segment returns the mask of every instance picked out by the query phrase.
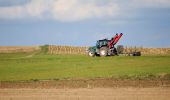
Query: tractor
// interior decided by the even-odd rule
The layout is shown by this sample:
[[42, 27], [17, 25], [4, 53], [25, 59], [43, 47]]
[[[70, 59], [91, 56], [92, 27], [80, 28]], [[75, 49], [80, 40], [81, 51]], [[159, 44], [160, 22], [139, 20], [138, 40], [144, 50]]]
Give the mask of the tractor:
[[97, 56], [103, 56], [103, 57], [107, 56], [111, 56], [118, 55], [118, 53], [117, 48], [114, 47], [115, 45], [119, 40], [122, 36], [123, 35], [121, 32], [120, 34], [116, 34], [112, 39], [111, 37], [111, 40], [106, 39], [100, 40], [97, 41], [96, 46], [91, 47], [90, 46], [87, 50], [88, 55], [92, 57]]

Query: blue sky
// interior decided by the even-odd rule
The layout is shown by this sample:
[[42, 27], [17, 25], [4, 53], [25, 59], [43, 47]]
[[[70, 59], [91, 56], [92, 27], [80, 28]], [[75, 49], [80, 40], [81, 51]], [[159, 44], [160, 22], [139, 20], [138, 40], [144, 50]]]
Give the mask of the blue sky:
[[170, 47], [170, 0], [106, 0], [0, 0], [0, 46], [10, 46], [41, 45], [46, 44], [63, 45], [84, 46], [88, 46], [95, 45], [96, 40], [105, 38], [109, 38], [109, 39], [117, 33], [123, 32], [124, 34], [118, 44], [122, 44], [126, 46], [161, 47]]

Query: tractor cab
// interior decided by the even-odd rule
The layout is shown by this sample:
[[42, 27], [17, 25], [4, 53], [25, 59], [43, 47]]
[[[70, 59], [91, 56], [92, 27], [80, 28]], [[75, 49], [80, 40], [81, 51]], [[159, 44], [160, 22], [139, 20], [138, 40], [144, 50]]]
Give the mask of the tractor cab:
[[108, 41], [108, 39], [104, 39], [102, 40], [98, 40], [96, 44], [96, 46], [98, 49], [104, 46], [108, 46], [109, 39]]

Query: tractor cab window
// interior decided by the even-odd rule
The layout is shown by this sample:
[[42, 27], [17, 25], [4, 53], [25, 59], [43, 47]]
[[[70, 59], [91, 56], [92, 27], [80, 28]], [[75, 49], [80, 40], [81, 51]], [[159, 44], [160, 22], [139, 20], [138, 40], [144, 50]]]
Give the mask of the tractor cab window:
[[100, 43], [100, 47], [101, 46], [105, 45], [105, 41], [101, 41]]
[[97, 41], [96, 46], [98, 48], [102, 47], [103, 46], [107, 46], [108, 44], [108, 40], [106, 39], [102, 40]]
[[96, 46], [98, 49], [100, 47], [100, 43], [101, 42], [97, 41]]

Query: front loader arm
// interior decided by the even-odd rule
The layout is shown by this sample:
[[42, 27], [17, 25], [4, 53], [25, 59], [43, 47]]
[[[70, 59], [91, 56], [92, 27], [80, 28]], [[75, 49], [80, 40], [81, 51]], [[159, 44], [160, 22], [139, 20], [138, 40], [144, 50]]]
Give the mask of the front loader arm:
[[109, 48], [115, 47], [114, 46], [119, 40], [122, 36], [124, 34], [120, 33], [119, 35], [117, 34], [112, 38], [108, 44]]

